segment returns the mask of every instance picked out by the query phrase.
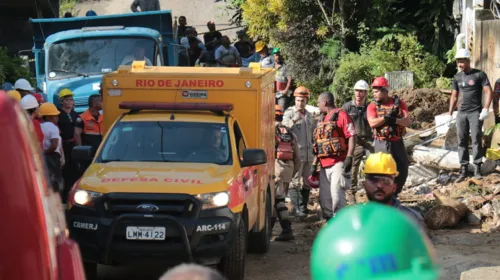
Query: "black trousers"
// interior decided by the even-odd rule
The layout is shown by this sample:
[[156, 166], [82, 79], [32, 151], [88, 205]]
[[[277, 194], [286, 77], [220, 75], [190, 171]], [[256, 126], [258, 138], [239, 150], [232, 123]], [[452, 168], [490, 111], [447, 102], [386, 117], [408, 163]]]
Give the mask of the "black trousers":
[[394, 141], [374, 140], [374, 149], [375, 153], [379, 152], [390, 153], [394, 159], [397, 165], [398, 175], [395, 179], [395, 183], [397, 184], [397, 187], [395, 195], [398, 195], [402, 190], [408, 176], [409, 161], [404, 144], [403, 140], [399, 139], [401, 140]]
[[483, 155], [482, 138], [482, 131], [483, 121], [480, 121], [479, 118], [480, 112], [462, 112], [458, 111], [456, 119], [458, 143], [458, 153], [461, 166], [469, 164], [469, 131], [472, 141], [472, 148], [473, 158], [474, 164], [481, 164]]
[[47, 167], [49, 175], [49, 179], [50, 183], [52, 186], [54, 191], [59, 192], [63, 191], [63, 182], [61, 166], [61, 161], [60, 163], [61, 158], [60, 154], [56, 152], [54, 152], [50, 154], [45, 154], [45, 160]]

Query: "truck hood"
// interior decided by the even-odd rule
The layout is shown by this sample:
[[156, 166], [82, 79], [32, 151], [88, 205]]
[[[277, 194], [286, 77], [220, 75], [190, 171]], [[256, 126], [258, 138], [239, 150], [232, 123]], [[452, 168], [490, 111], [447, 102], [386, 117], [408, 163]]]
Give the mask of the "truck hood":
[[100, 84], [102, 79], [102, 75], [92, 75], [88, 77], [73, 76], [68, 78], [61, 79], [59, 80], [49, 81], [47, 85], [47, 90], [46, 92], [49, 102], [53, 102], [54, 104], [59, 105], [58, 95], [60, 91], [65, 88], [69, 89], [74, 93], [75, 107], [75, 111], [80, 112], [85, 111], [88, 107], [88, 97], [93, 94], [99, 94]]
[[116, 192], [139, 193], [181, 193], [194, 195], [202, 193], [207, 193], [223, 191], [227, 190], [235, 178], [232, 166], [223, 166], [214, 164], [198, 163], [165, 163], [161, 162], [155, 163], [133, 162], [112, 162], [110, 163], [93, 163], [87, 170], [79, 183], [79, 187], [83, 187], [87, 190], [105, 193]]

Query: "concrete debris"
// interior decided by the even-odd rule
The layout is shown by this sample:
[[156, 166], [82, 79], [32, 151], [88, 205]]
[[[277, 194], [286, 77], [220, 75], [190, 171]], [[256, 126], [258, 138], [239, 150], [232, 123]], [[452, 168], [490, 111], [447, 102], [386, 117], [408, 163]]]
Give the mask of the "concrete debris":
[[416, 195], [424, 195], [432, 192], [432, 189], [426, 184], [421, 184], [423, 185], [416, 186], [414, 189], [415, 192], [413, 193]]
[[427, 167], [420, 164], [416, 164], [409, 167], [407, 180], [404, 187], [408, 188], [414, 186], [420, 185], [426, 183], [435, 178], [438, 177], [439, 171], [434, 168], [430, 167]]
[[485, 267], [480, 267], [472, 269], [462, 272], [460, 276], [460, 280], [475, 280], [494, 279], [498, 279], [498, 275], [500, 274], [500, 266], [489, 266]]
[[483, 205], [480, 210], [481, 215], [487, 217], [492, 217], [493, 215], [493, 208], [490, 203], [486, 203], [488, 204]]

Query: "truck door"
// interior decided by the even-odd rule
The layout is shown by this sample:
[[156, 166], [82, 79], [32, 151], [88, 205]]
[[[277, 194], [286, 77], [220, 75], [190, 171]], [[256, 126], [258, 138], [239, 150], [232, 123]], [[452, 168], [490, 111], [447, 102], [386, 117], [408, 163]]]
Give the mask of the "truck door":
[[[248, 210], [249, 218], [249, 228], [252, 228], [257, 219], [259, 207], [258, 208], [259, 185], [257, 175], [257, 166], [243, 167], [240, 174], [242, 177], [245, 192], [245, 196]], [[247, 148], [244, 140], [243, 135], [237, 122], [238, 121], [234, 121], [233, 129], [235, 134], [236, 150], [238, 154], [239, 164], [243, 160], [243, 151]]]

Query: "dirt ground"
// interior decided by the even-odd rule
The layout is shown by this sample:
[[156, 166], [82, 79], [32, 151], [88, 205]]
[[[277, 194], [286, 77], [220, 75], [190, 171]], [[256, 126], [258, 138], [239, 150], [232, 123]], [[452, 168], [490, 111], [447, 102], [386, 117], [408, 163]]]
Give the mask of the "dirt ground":
[[410, 112], [412, 119], [415, 120], [413, 128], [426, 128], [429, 124], [434, 122], [434, 116], [448, 111], [449, 105], [449, 96], [443, 94], [437, 89], [424, 89], [405, 89], [393, 91], [392, 90], [391, 95], [396, 95], [404, 100]]

